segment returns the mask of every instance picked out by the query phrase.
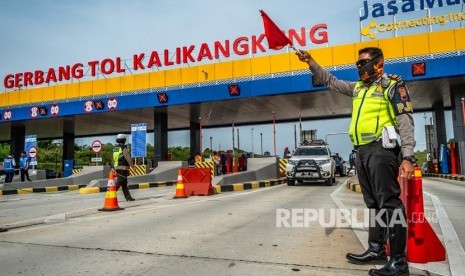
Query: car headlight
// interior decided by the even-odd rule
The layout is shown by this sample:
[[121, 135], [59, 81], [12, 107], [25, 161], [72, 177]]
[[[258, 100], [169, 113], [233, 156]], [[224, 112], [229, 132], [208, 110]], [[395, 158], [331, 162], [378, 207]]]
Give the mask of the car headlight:
[[332, 161], [328, 160], [320, 160], [316, 161], [319, 166], [330, 163]]
[[294, 166], [299, 162], [295, 160], [288, 160], [288, 164]]

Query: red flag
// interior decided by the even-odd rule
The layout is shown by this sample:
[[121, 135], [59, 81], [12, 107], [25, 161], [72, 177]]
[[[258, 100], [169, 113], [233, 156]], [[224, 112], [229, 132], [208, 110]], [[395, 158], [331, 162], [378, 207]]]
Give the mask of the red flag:
[[291, 42], [287, 36], [285, 34], [269, 17], [263, 10], [260, 10], [261, 15], [263, 19], [264, 28], [266, 37], [268, 42], [269, 48], [270, 49], [278, 50], [289, 44], [289, 45], [293, 46]]

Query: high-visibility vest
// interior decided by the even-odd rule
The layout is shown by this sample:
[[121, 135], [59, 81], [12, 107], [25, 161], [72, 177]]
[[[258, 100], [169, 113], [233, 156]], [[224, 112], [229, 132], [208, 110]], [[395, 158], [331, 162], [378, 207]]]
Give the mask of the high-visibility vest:
[[26, 165], [29, 165], [27, 164], [31, 161], [29, 161], [29, 157], [25, 157], [27, 156], [23, 157], [20, 157], [20, 167], [21, 169], [25, 169]]
[[121, 166], [129, 166], [129, 164], [123, 154], [123, 149], [128, 147], [125, 145], [120, 145], [122, 146], [118, 146], [113, 149], [113, 161], [114, 167]]
[[395, 113], [391, 104], [388, 92], [395, 85], [396, 81], [390, 79], [388, 84], [384, 87], [380, 84], [375, 83], [369, 87], [365, 87], [362, 81], [357, 82], [354, 91], [352, 117], [349, 131], [350, 139], [355, 146], [366, 145], [378, 139], [382, 134], [382, 130], [384, 126], [396, 126], [397, 123]]
[[10, 173], [15, 171], [13, 161], [14, 163], [14, 161], [13, 157], [9, 156], [5, 158], [3, 163], [4, 167], [4, 171], [7, 173]]

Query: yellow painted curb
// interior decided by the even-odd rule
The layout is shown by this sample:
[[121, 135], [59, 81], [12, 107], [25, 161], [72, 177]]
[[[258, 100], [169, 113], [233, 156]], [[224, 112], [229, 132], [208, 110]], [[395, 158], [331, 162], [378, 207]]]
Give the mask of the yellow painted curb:
[[85, 187], [87, 188], [83, 188], [79, 189], [79, 194], [85, 194], [98, 193], [100, 192], [99, 187]]

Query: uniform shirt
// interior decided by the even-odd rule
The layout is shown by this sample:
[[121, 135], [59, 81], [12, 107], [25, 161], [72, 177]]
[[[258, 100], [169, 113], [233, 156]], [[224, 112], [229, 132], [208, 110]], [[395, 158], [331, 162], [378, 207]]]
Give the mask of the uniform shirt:
[[30, 162], [29, 157], [25, 156], [24, 157], [20, 157], [20, 169], [25, 169], [27, 166], [29, 169], [29, 164]]
[[[397, 129], [401, 139], [401, 146], [402, 156], [413, 156], [415, 143], [414, 136], [414, 127], [413, 114], [410, 112], [400, 112], [396, 115], [397, 125]], [[314, 75], [315, 75], [316, 81], [325, 85], [331, 90], [348, 96], [353, 97], [356, 82], [354, 82], [339, 80], [315, 62], [309, 68]], [[396, 98], [404, 98], [409, 96], [405, 86], [401, 86], [404, 88], [401, 92], [400, 89], [392, 89], [389, 91], [389, 95], [391, 102], [399, 99]], [[395, 105], [393, 109], [396, 109]]]

